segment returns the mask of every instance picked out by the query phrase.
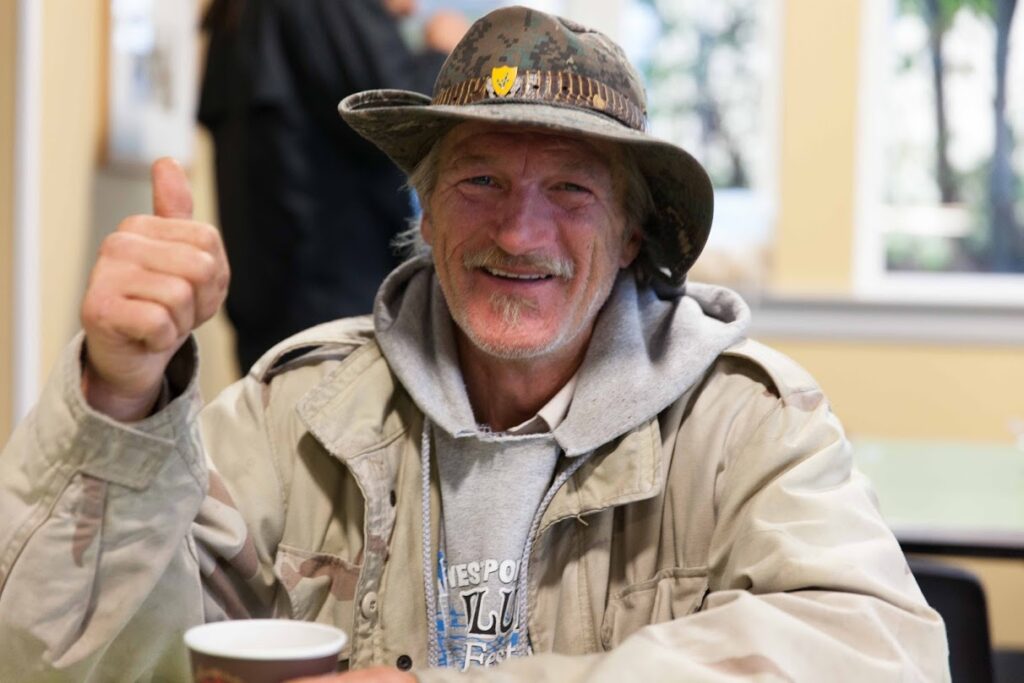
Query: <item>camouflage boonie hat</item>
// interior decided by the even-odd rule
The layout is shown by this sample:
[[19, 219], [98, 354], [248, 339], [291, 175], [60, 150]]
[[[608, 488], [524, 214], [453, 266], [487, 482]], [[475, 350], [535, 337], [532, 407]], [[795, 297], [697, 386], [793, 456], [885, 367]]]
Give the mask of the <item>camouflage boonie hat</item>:
[[402, 90], [372, 90], [348, 96], [339, 104], [339, 112], [350, 126], [385, 152], [404, 172], [409, 173], [441, 137], [456, 124], [470, 120], [529, 126], [611, 141], [632, 149], [653, 197], [655, 210], [644, 226], [644, 251], [666, 283], [679, 285], [705, 245], [713, 219], [713, 190], [706, 171], [682, 148], [647, 134], [646, 100], [642, 82], [619, 46], [604, 34], [559, 17], [523, 7], [507, 7], [490, 13], [474, 23], [443, 65], [431, 97]]

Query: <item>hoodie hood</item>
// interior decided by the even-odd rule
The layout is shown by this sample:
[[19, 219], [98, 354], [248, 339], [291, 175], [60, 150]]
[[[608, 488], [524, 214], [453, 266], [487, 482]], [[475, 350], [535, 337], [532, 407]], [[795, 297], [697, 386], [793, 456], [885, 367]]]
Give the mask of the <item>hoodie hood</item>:
[[[721, 352], [744, 337], [749, 321], [749, 308], [737, 294], [725, 288], [697, 283], [687, 283], [685, 294], [663, 299], [650, 287], [638, 287], [631, 271], [621, 271], [608, 300], [599, 312], [590, 343], [577, 376], [577, 384], [568, 413], [553, 435], [566, 456], [575, 456], [590, 452], [643, 424], [660, 413], [700, 379]], [[375, 301], [374, 322], [378, 343], [388, 363], [417, 406], [436, 426], [456, 438], [472, 437], [488, 440], [488, 432], [475, 421], [458, 364], [453, 322], [428, 255], [405, 262], [386, 279]]]

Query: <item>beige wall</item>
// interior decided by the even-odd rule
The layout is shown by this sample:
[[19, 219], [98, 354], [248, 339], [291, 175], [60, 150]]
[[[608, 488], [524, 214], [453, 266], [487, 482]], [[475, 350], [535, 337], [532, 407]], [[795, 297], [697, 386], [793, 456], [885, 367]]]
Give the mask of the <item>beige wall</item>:
[[780, 143], [779, 148], [779, 214], [770, 280], [772, 287], [782, 293], [845, 294], [850, 290], [851, 272], [850, 246], [852, 239], [859, 44], [860, 2], [849, 0], [791, 0], [783, 4], [783, 52]]
[[15, 65], [17, 13], [16, 0], [0, 0], [0, 440], [4, 439], [11, 429], [12, 395], [9, 389], [13, 385], [12, 358], [13, 308], [12, 276], [13, 222], [13, 166]]
[[1012, 442], [1011, 419], [1024, 419], [1024, 393], [1018, 389], [1024, 385], [1024, 350], [1012, 347], [830, 342], [767, 338], [768, 343], [795, 358], [812, 373], [829, 395], [835, 410], [852, 436], [860, 437]]
[[88, 263], [93, 257], [88, 249], [92, 208], [92, 179], [99, 157], [99, 143], [103, 128], [104, 9], [105, 5], [101, 0], [71, 3], [50, 1], [42, 3], [42, 101], [40, 187], [40, 288], [43, 305], [41, 310], [40, 353], [43, 374], [47, 374], [62, 348], [78, 328], [77, 308]]

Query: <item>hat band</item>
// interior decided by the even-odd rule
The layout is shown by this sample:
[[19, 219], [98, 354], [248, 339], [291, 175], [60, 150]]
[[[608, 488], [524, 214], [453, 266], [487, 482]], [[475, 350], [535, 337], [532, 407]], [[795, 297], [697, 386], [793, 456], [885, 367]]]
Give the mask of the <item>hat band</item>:
[[646, 116], [642, 109], [625, 96], [601, 82], [583, 75], [561, 71], [540, 71], [526, 70], [514, 72], [514, 82], [503, 93], [495, 90], [493, 77], [478, 77], [465, 80], [436, 92], [432, 101], [432, 105], [468, 105], [488, 100], [505, 101], [537, 101], [571, 106], [590, 110], [610, 116], [628, 127], [643, 132], [646, 127]]

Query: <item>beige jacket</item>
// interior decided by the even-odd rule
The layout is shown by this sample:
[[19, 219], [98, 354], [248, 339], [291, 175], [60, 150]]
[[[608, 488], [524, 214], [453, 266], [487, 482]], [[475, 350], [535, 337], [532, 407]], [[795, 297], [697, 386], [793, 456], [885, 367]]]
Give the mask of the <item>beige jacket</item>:
[[[334, 623], [353, 636], [343, 655], [349, 666], [391, 665], [407, 654], [422, 681], [456, 680], [453, 671], [425, 670], [427, 636], [422, 570], [419, 438], [423, 419], [384, 361], [366, 318], [317, 327], [277, 347], [248, 375], [199, 413], [193, 358], [186, 348], [173, 362], [170, 377], [189, 388], [161, 412], [134, 426], [119, 425], [88, 409], [80, 392], [80, 339], [68, 349], [35, 411], [19, 428], [0, 458], [0, 680], [132, 681], [189, 679], [181, 633], [192, 624], [228, 617], [269, 615]], [[750, 340], [726, 351], [697, 385], [650, 422], [602, 448], [557, 494], [546, 513], [530, 559], [529, 634], [536, 655], [468, 673], [467, 679], [542, 681], [946, 681], [949, 676], [943, 623], [927, 607], [864, 479], [852, 469], [849, 446], [821, 391], [804, 371], [782, 356]], [[440, 519], [435, 481], [432, 520]]]

